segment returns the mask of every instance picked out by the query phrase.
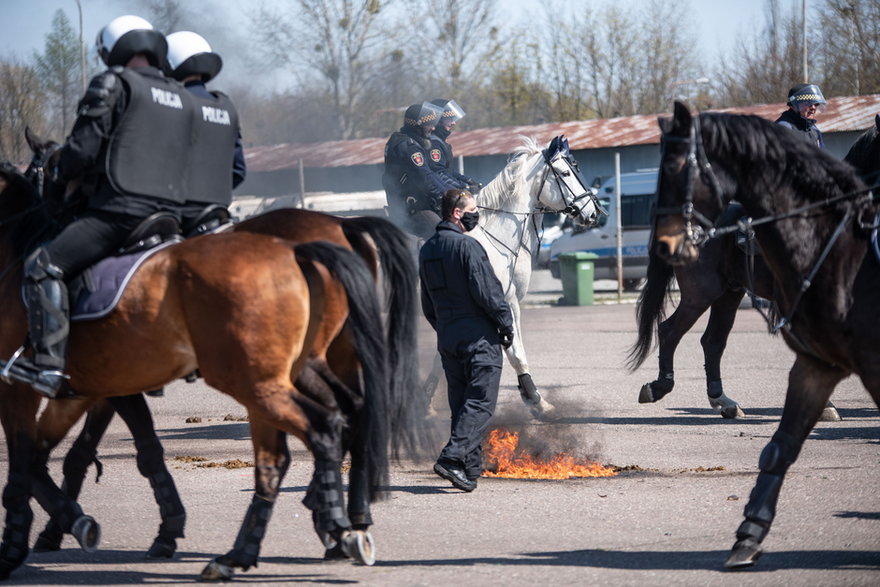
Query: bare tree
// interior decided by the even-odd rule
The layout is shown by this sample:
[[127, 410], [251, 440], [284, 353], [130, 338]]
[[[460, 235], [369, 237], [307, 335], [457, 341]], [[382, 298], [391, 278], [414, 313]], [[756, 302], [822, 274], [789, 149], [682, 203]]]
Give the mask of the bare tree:
[[44, 87], [51, 97], [54, 107], [54, 124], [49, 126], [55, 133], [60, 135], [69, 129], [75, 115], [75, 106], [81, 93], [80, 64], [80, 47], [79, 38], [64, 11], [59, 9], [55, 13], [52, 20], [52, 30], [46, 37], [46, 43], [43, 53], [35, 55], [35, 68]]
[[817, 8], [817, 17], [814, 22], [822, 23], [822, 36], [812, 42], [811, 54], [821, 69], [823, 91], [828, 95], [860, 95], [880, 92], [880, 65], [877, 58], [880, 47], [880, 0], [828, 0]]
[[0, 86], [3, 90], [0, 94], [0, 159], [8, 160], [20, 164], [26, 162], [30, 157], [31, 152], [25, 141], [24, 134], [25, 127], [29, 125], [39, 132], [44, 132], [46, 127], [45, 121], [47, 106], [39, 77], [35, 69], [14, 58], [0, 59]]
[[324, 88], [324, 100], [329, 101], [335, 115], [335, 128], [329, 129], [327, 138], [349, 139], [357, 135], [357, 121], [370, 77], [376, 70], [381, 56], [377, 50], [381, 39], [380, 18], [387, 10], [387, 3], [381, 3], [377, 0], [293, 0], [283, 3], [285, 11], [263, 5], [254, 16], [252, 24], [261, 47], [275, 63], [301, 70], [304, 80], [308, 80], [308, 73], [316, 73]]
[[728, 106], [739, 106], [760, 103], [784, 102], [788, 88], [802, 80], [802, 16], [799, 3], [793, 3], [790, 14], [782, 14], [779, 0], [767, 0], [765, 26], [748, 37], [739, 39], [733, 56], [728, 59], [723, 59], [717, 76], [721, 81], [719, 90], [721, 104]]

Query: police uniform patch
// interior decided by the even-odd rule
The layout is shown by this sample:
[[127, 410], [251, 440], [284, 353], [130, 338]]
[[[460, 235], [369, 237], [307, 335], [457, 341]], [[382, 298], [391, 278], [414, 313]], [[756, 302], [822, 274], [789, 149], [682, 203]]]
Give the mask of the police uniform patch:
[[439, 149], [431, 149], [430, 154], [431, 158], [433, 162], [439, 162], [441, 158], [441, 154]]
[[421, 152], [415, 152], [411, 154], [411, 158], [413, 162], [416, 166], [423, 166], [424, 162], [424, 160]]

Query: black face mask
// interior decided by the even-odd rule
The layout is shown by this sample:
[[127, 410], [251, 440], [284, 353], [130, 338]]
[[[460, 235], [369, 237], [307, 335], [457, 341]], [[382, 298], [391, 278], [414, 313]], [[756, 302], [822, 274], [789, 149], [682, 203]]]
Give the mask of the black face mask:
[[465, 232], [469, 232], [477, 226], [479, 222], [479, 211], [474, 211], [472, 212], [464, 212], [461, 217], [460, 221], [462, 225]]

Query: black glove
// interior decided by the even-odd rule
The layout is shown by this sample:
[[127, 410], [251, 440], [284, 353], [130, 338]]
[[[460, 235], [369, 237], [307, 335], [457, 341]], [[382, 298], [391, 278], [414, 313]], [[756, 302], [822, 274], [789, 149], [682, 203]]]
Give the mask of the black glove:
[[510, 348], [513, 342], [513, 331], [506, 331], [500, 333], [501, 341], [500, 341], [502, 348], [506, 349]]

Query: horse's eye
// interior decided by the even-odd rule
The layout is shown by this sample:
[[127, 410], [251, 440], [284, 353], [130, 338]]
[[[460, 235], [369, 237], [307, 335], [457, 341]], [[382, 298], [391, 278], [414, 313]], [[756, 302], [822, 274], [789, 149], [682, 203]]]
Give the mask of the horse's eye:
[[567, 177], [571, 175], [571, 172], [569, 171], [563, 171], [560, 176]]

